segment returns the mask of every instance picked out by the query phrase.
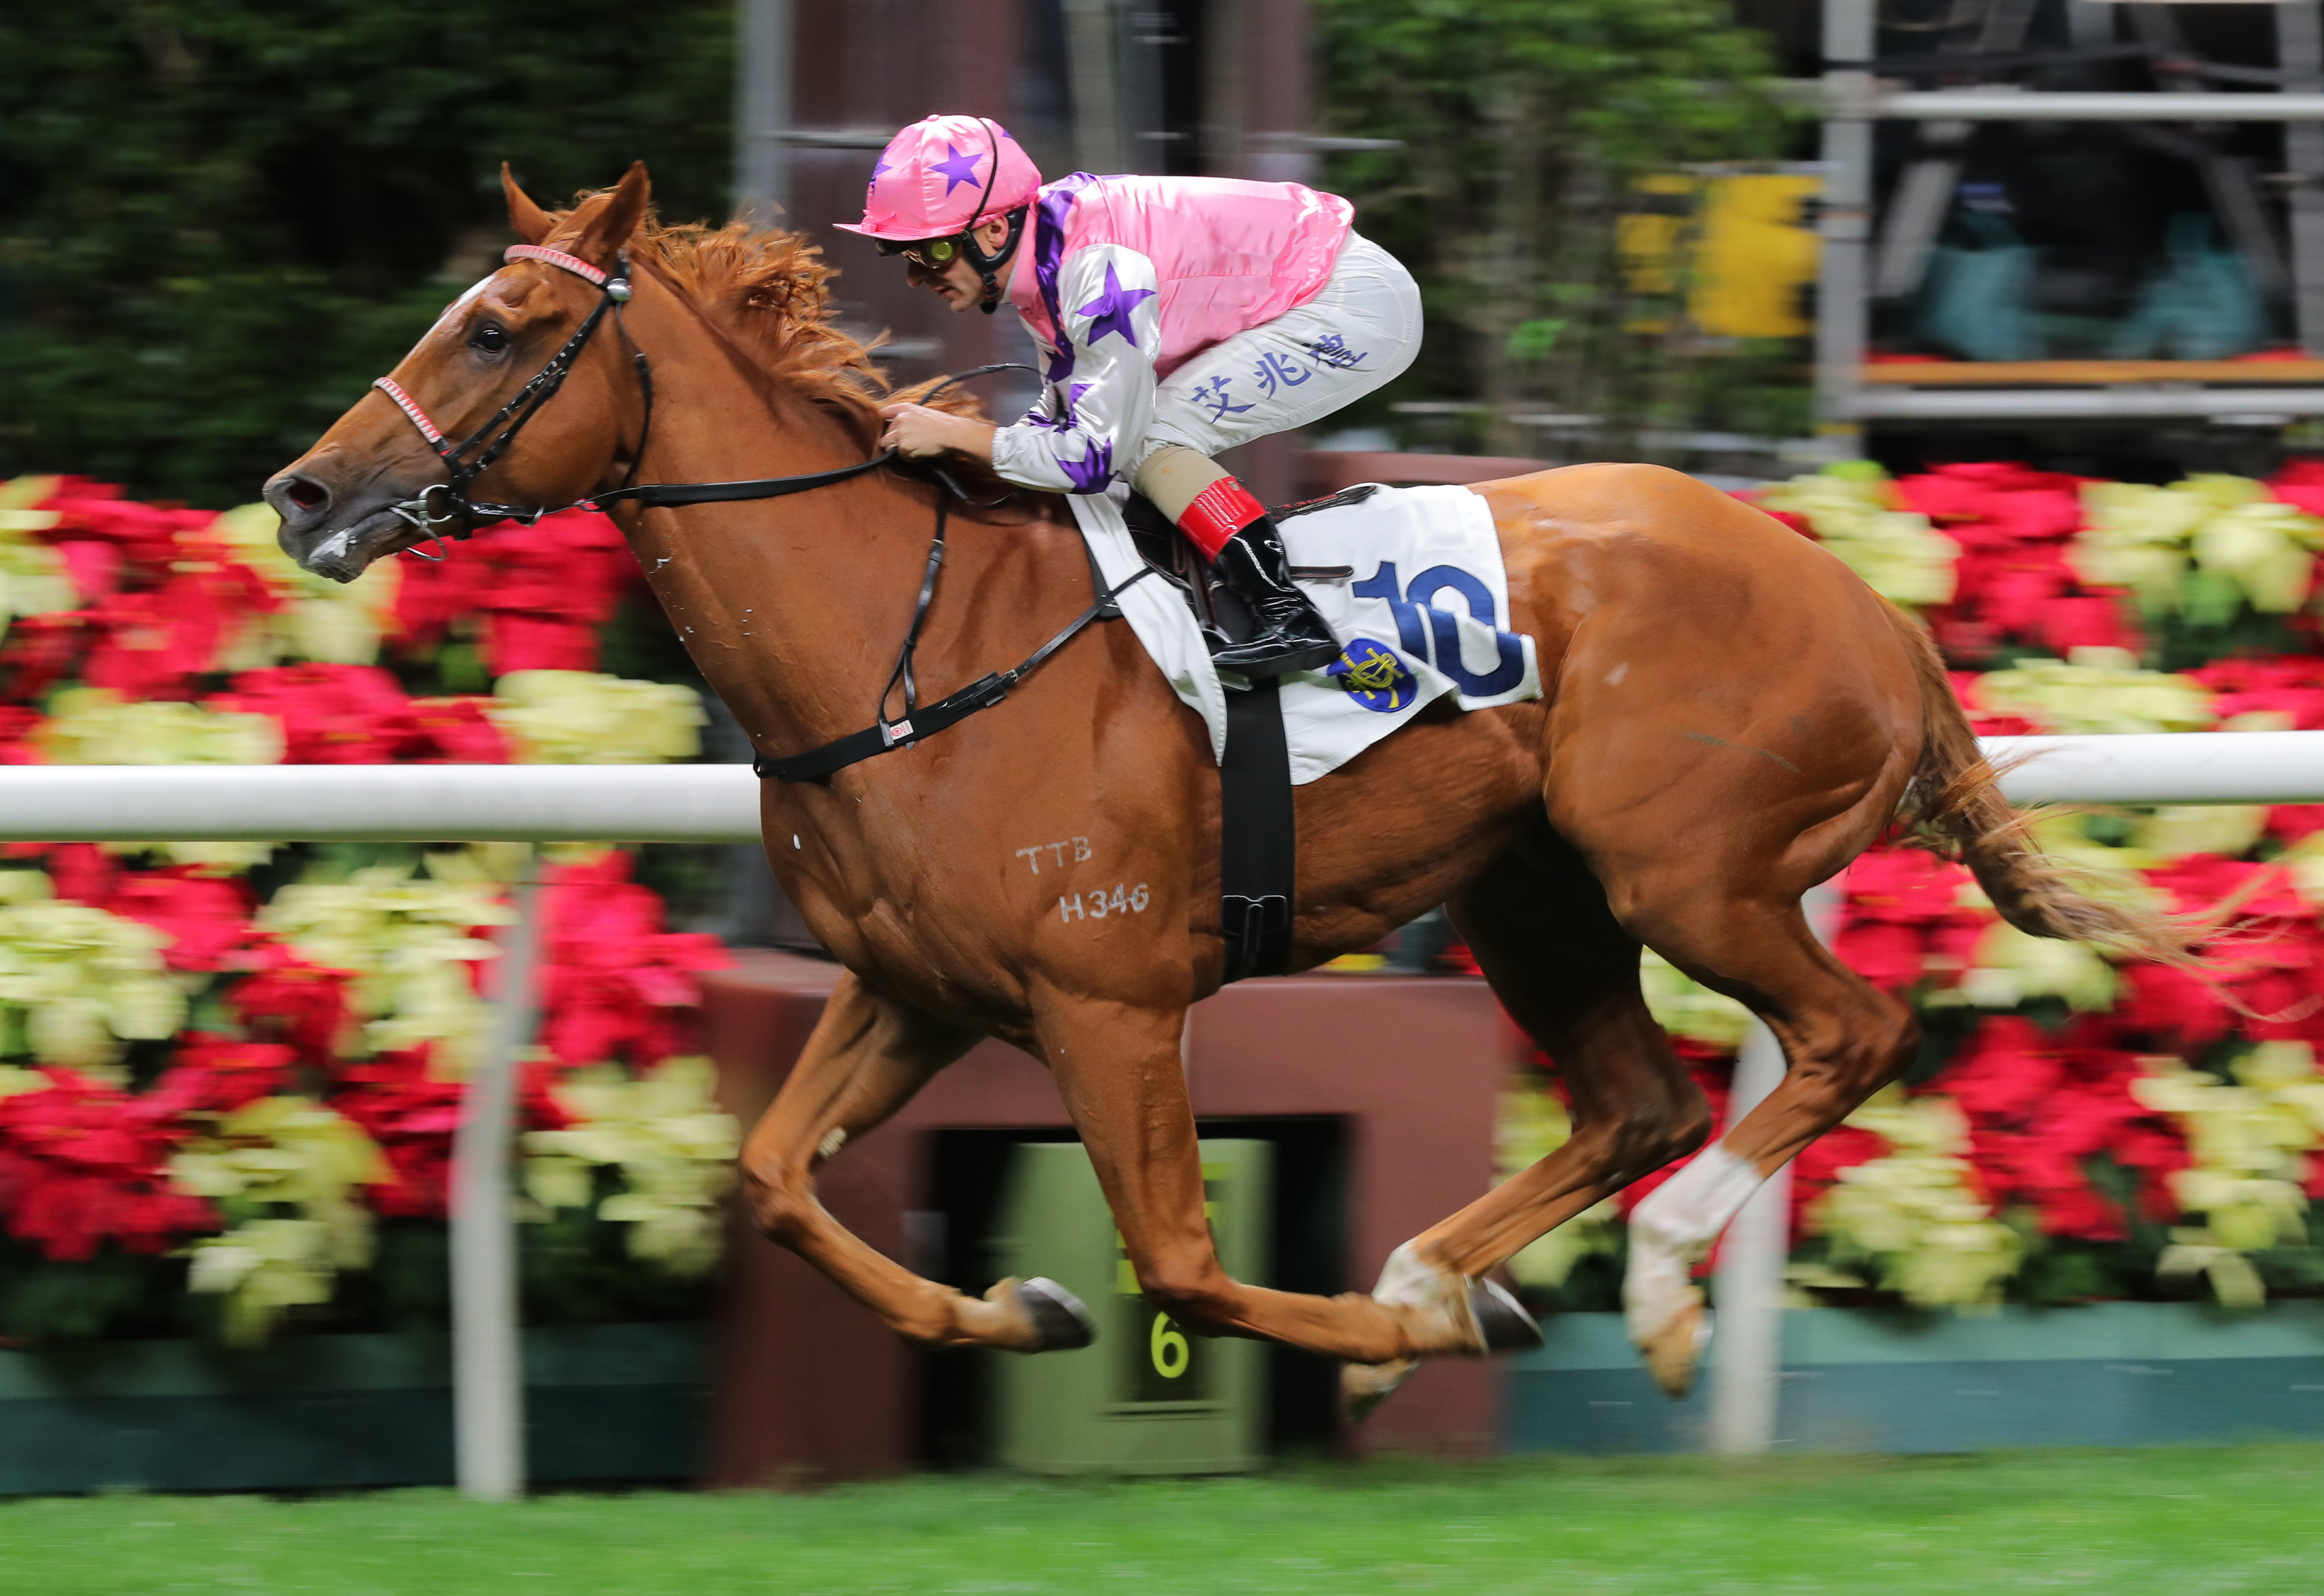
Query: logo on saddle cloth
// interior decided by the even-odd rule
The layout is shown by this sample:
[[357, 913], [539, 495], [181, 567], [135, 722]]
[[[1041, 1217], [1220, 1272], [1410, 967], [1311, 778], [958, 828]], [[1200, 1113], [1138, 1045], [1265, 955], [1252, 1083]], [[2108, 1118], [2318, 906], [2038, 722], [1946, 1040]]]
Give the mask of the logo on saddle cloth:
[[1370, 710], [1390, 714], [1408, 706], [1414, 700], [1417, 684], [1411, 671], [1396, 653], [1373, 639], [1359, 636], [1349, 643], [1339, 660], [1325, 667], [1323, 673], [1343, 689], [1352, 700]]

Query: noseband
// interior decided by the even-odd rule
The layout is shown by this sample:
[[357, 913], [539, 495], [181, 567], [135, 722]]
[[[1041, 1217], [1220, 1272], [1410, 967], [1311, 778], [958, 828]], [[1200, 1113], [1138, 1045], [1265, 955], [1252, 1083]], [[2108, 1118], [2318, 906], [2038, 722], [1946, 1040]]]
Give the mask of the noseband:
[[[416, 497], [389, 508], [430, 540], [466, 540], [480, 526], [511, 520], [528, 526], [559, 510], [630, 501], [647, 508], [779, 497], [862, 475], [892, 461], [892, 449], [853, 466], [791, 476], [714, 484], [632, 485], [650, 438], [654, 409], [654, 390], [650, 361], [627, 331], [623, 309], [632, 296], [627, 250], [618, 253], [619, 271], [612, 274], [570, 254], [538, 245], [516, 244], [504, 251], [503, 261], [537, 260], [579, 276], [600, 291], [601, 298], [561, 347], [494, 415], [458, 443], [451, 442], [412, 396], [389, 375], [373, 383], [412, 422], [446, 466], [447, 481], [430, 484]], [[524, 428], [558, 392], [610, 309], [631, 351], [643, 401], [643, 420], [636, 449], [620, 488], [561, 505], [522, 506], [470, 500], [467, 487], [503, 457]], [[442, 558], [416, 548], [411, 551], [431, 560]]]

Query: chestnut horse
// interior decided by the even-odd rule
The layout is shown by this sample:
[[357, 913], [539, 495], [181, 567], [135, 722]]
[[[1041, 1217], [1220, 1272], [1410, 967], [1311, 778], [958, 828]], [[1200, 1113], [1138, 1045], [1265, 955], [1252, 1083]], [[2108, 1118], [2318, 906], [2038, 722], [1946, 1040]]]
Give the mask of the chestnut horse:
[[[1641, 999], [1641, 945], [1764, 1018], [1788, 1055], [1783, 1084], [1638, 1211], [1627, 1299], [1632, 1334], [1666, 1388], [1684, 1388], [1704, 1319], [1689, 1269], [1756, 1185], [1904, 1068], [1917, 1034], [1908, 1010], [1844, 967], [1812, 935], [1800, 899], [1902, 818], [1965, 859], [2006, 919], [2031, 933], [2172, 954], [2168, 928], [2069, 890], [1998, 797], [1935, 653], [1916, 627], [1826, 551], [1730, 496], [1656, 466], [1596, 464], [1479, 485], [1500, 530], [1515, 625], [1538, 641], [1544, 697], [1465, 715], [1442, 702], [1333, 774], [1296, 789], [1296, 968], [1362, 947], [1443, 903], [1508, 1010], [1554, 1059], [1571, 1093], [1574, 1134], [1551, 1155], [1398, 1249], [1373, 1296], [1286, 1294], [1231, 1279], [1214, 1258], [1179, 1046], [1186, 1009], [1221, 984], [1219, 781], [1204, 730], [1120, 624], [1085, 629], [998, 705], [914, 748], [762, 790], [763, 836], [779, 884], [846, 970], [794, 1071], [742, 1154], [756, 1221], [914, 1342], [1039, 1351], [1087, 1339], [1071, 1298], [1007, 1281], [980, 1300], [917, 1276], [847, 1232], [816, 1201], [815, 1170], [985, 1035], [1045, 1060], [1092, 1158], [1144, 1293], [1197, 1333], [1272, 1338], [1345, 1361], [1351, 1396], [1375, 1399], [1419, 1356], [1476, 1354], [1518, 1340], [1481, 1278], [1542, 1233], [1705, 1142], [1708, 1108]], [[291, 557], [340, 581], [421, 540], [445, 503], [445, 463], [414, 422], [431, 416], [454, 438], [492, 419], [609, 299], [592, 277], [627, 277], [634, 294], [482, 478], [504, 503], [556, 506], [638, 482], [687, 484], [838, 469], [872, 455], [880, 385], [862, 348], [831, 326], [825, 269], [797, 235], [657, 226], [641, 166], [614, 188], [549, 214], [507, 183], [512, 225], [534, 247], [456, 300], [392, 373], [403, 399], [369, 393], [266, 488]], [[886, 467], [779, 500], [611, 509], [695, 662], [767, 759], [801, 754], [867, 724], [912, 613], [939, 489]], [[1029, 493], [998, 509], [955, 508], [953, 548], [916, 654], [924, 692], [940, 696], [1024, 657], [1093, 603], [1092, 575], [1064, 500]], [[1063, 917], [1059, 897], [1099, 892], [1132, 908], [1103, 918]], [[1060, 868], [1028, 869], [1028, 847], [1087, 838]]]

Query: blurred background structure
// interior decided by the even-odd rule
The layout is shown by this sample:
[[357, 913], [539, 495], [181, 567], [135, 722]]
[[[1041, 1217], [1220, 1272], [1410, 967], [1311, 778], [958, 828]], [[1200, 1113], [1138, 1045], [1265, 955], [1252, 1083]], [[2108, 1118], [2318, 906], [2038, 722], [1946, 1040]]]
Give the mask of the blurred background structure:
[[[898, 125], [939, 108], [995, 116], [1056, 176], [1078, 169], [1299, 179], [1341, 192], [1423, 283], [1430, 334], [1414, 370], [1314, 434], [1259, 444], [1236, 466], [1277, 503], [1361, 481], [1472, 482], [1579, 459], [1655, 459], [1735, 491], [1832, 551], [1931, 628], [1986, 733], [2324, 730], [2324, 49], [2317, 0], [674, 0], [648, 13], [593, 0], [157, 3], [0, 14], [0, 763], [595, 763], [746, 757], [602, 518], [578, 512], [331, 587], [283, 561], [254, 490], [383, 371], [506, 242], [497, 164], [552, 202], [648, 161], [664, 220], [745, 215], [807, 231], [840, 270], [841, 316], [899, 383], [1025, 353], [1009, 318], [952, 315], [848, 234], [873, 152]], [[494, 844], [76, 845], [0, 849], [0, 1490], [385, 1484], [450, 1477], [447, 1182], [465, 1075], [478, 1058], [520, 856]], [[2324, 801], [2053, 816], [2043, 840], [2115, 890], [2194, 912], [2242, 895], [2214, 983], [2010, 934], [1955, 865], [1882, 847], [1833, 885], [1839, 955], [1915, 1005], [1929, 1040], [1909, 1077], [1800, 1159], [1772, 1241], [1784, 1259], [1779, 1444], [1901, 1451], [2323, 1434]], [[764, 1483], [1010, 1459], [1135, 1463], [1139, 1424], [1210, 1467], [1335, 1450], [1689, 1450], [1706, 1441], [1704, 1399], [1666, 1405], [1633, 1364], [1615, 1314], [1629, 1195], [1582, 1215], [1513, 1265], [1550, 1344], [1513, 1367], [1432, 1366], [1358, 1435], [1337, 1426], [1328, 1366], [1276, 1352], [1216, 1379], [1127, 1292], [1109, 1306], [1139, 1326], [1033, 1390], [972, 1356], [911, 1353], [723, 1206], [735, 1135], [788, 1072], [834, 976], [753, 847], [702, 844], [544, 855], [542, 1026], [517, 1100], [518, 1257], [532, 1478]], [[1297, 1289], [1360, 1287], [1392, 1245], [1572, 1132], [1554, 1061], [1520, 1042], [1440, 914], [1317, 973], [1234, 987], [1197, 1011], [1186, 1048], [1194, 1099], [1254, 1273]], [[829, 1169], [832, 1210], [921, 1271], [975, 1291], [1041, 1252], [1023, 1195], [1068, 1130], [1037, 1066], [988, 1044]], [[1647, 992], [1715, 1104], [1726, 1104], [1748, 1017], [1650, 956]], [[1056, 1245], [1105, 1278], [1101, 1215], [1058, 1213]], [[1046, 1437], [1026, 1415], [1082, 1404]]]

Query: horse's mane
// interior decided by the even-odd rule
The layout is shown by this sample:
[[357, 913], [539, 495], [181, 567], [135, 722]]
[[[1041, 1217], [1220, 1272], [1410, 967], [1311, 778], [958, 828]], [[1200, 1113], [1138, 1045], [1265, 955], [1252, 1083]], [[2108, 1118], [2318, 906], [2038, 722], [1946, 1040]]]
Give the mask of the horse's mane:
[[[804, 234], [777, 228], [755, 229], [740, 219], [717, 227], [699, 223], [665, 225], [649, 211], [632, 235], [628, 246], [634, 263], [655, 272], [703, 311], [708, 327], [765, 383], [797, 394], [835, 418], [862, 447], [869, 449], [882, 430], [876, 409], [891, 399], [908, 399], [958, 414], [982, 415], [976, 396], [956, 388], [928, 401], [923, 395], [938, 379], [894, 391], [872, 357], [887, 335], [863, 342], [837, 327], [830, 281], [837, 273]], [[549, 213], [553, 226], [545, 241], [553, 246], [574, 243], [613, 193], [611, 189], [582, 192], [567, 210]], [[983, 463], [952, 457], [945, 469], [974, 501], [999, 498], [1010, 490]]]

